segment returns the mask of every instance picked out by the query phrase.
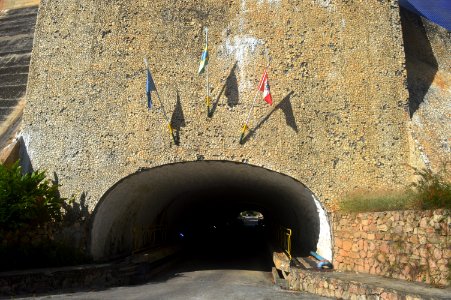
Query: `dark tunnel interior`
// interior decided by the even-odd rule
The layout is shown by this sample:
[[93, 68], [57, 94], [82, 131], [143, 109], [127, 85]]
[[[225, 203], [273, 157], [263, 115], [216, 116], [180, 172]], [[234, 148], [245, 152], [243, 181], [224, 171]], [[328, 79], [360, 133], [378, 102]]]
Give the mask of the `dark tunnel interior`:
[[[225, 258], [230, 257], [235, 259], [244, 257], [248, 258], [260, 255], [271, 247], [277, 250], [276, 232], [281, 226], [292, 230], [292, 256], [302, 256], [317, 248], [320, 230], [320, 224], [317, 207], [312, 192], [301, 183], [288, 176], [267, 169], [246, 164], [222, 161], [198, 161], [196, 162], [178, 163], [140, 171], [123, 179], [105, 193], [95, 210], [91, 230], [90, 250], [94, 259], [100, 261], [131, 254], [137, 247], [136, 240], [142, 240], [146, 230], [137, 231], [136, 228], [164, 228], [165, 234], [164, 242], [181, 244], [191, 251], [205, 255], [215, 255]], [[261, 213], [260, 219], [250, 216], [244, 219], [241, 213], [250, 211]]]

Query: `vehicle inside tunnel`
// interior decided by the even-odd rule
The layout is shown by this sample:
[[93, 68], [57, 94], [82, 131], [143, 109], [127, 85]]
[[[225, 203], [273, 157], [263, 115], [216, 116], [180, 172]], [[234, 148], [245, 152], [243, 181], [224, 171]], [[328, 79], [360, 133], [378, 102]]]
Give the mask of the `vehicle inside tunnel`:
[[330, 251], [330, 235], [329, 224], [320, 220], [324, 212], [311, 191], [301, 183], [291, 177], [260, 167], [247, 164], [224, 161], [198, 161], [172, 164], [139, 171], [121, 180], [105, 193], [95, 209], [91, 227], [90, 250], [94, 260], [103, 261], [131, 254], [142, 249], [164, 244], [178, 244], [200, 255], [217, 255], [223, 257], [254, 257], [269, 249], [278, 249], [277, 231], [281, 228], [291, 229], [291, 252], [293, 256], [303, 256], [323, 245], [327, 245], [323, 252]]

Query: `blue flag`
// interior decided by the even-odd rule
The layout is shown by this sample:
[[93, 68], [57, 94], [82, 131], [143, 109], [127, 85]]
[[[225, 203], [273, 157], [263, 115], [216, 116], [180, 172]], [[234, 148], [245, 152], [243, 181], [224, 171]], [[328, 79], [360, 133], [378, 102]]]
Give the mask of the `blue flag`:
[[155, 83], [154, 82], [150, 72], [149, 68], [147, 68], [147, 72], [146, 89], [147, 101], [148, 109], [151, 109], [152, 105], [151, 94], [152, 91], [156, 91]]

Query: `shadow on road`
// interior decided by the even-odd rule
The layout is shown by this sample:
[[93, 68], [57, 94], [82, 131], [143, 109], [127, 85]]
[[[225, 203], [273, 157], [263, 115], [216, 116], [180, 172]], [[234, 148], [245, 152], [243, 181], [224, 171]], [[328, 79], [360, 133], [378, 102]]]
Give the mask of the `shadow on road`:
[[232, 226], [229, 228], [211, 228], [210, 232], [186, 242], [183, 253], [179, 257], [176, 263], [171, 264], [168, 268], [157, 275], [152, 277], [150, 281], [159, 282], [169, 280], [174, 277], [183, 276], [183, 273], [207, 270], [242, 270], [270, 272], [273, 265], [271, 255], [266, 237], [267, 235], [265, 229], [261, 227]]

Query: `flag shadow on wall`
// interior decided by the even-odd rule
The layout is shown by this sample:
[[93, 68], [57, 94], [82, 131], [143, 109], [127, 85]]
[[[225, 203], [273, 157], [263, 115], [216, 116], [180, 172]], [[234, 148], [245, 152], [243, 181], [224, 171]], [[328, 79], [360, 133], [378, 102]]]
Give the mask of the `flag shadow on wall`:
[[174, 110], [172, 114], [170, 123], [173, 129], [173, 137], [175, 145], [179, 145], [180, 143], [180, 131], [181, 127], [185, 127], [186, 126], [185, 119], [181, 103], [179, 91], [177, 89], [176, 91], [176, 100], [177, 98], [176, 104]]
[[286, 124], [290, 127], [297, 133], [298, 129], [294, 115], [290, 99], [294, 93], [293, 91], [290, 91], [268, 114], [259, 121], [255, 127], [251, 128], [246, 136], [242, 140], [241, 144], [245, 144], [256, 132], [263, 124], [267, 122], [274, 112], [280, 109], [284, 113]]
[[221, 90], [213, 104], [211, 109], [209, 112], [208, 117], [212, 117], [217, 108], [220, 99], [223, 93], [227, 99], [227, 105], [232, 108], [238, 104], [239, 100], [238, 81], [236, 75], [236, 69], [238, 65], [238, 62], [235, 62], [229, 73], [228, 77], [227, 77], [225, 82], [221, 89]]

